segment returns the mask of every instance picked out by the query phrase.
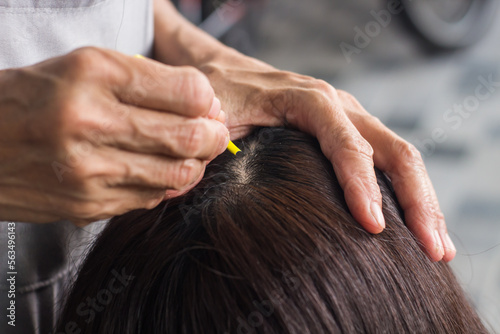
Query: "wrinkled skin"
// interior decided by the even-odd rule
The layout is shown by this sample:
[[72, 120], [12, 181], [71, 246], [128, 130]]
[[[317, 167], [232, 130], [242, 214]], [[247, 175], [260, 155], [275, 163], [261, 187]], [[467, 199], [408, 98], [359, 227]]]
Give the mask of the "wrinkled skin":
[[67, 219], [81, 225], [139, 208], [152, 208], [164, 199], [166, 190], [173, 192], [184, 190], [202, 177], [207, 162], [225, 150], [229, 139], [228, 131], [224, 124], [224, 114], [220, 112], [220, 103], [206, 77], [196, 69], [188, 67], [171, 67], [153, 61], [133, 58], [113, 51], [91, 48], [84, 48], [30, 67], [0, 71], [0, 195], [0, 220], [24, 221], [41, 223]]

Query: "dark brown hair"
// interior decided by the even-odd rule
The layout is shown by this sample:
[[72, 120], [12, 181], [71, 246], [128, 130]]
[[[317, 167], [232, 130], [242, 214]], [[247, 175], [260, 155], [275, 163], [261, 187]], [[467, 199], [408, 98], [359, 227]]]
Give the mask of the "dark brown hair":
[[377, 174], [383, 197], [383, 207], [387, 228], [380, 235], [371, 235], [362, 229], [351, 216], [345, 204], [343, 194], [327, 159], [323, 156], [315, 139], [293, 130], [263, 128], [238, 143], [246, 154], [237, 158], [226, 152], [208, 166], [205, 177], [197, 187], [186, 195], [163, 203], [153, 210], [139, 210], [113, 219], [98, 239], [82, 268], [60, 318], [58, 332], [91, 333], [412, 333], [482, 333], [486, 331], [446, 263], [430, 263], [405, 225], [389, 183], [382, 173]]

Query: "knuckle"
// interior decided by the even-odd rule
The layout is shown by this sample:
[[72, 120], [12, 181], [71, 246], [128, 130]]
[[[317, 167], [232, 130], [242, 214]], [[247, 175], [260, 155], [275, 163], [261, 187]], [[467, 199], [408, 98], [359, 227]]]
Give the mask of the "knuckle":
[[339, 100], [339, 96], [337, 90], [332, 86], [328, 83], [322, 80], [315, 79], [310, 81], [309, 87], [311, 88], [309, 91], [311, 95], [312, 102], [319, 106], [323, 106], [327, 105], [331, 108], [334, 113], [344, 113], [342, 106]]
[[337, 161], [334, 166], [343, 172], [338, 175], [340, 182], [344, 184], [350, 189], [357, 189], [354, 193], [364, 192], [369, 191], [373, 199], [378, 199], [379, 195], [379, 190], [374, 172], [373, 149], [369, 143], [365, 139], [360, 136], [348, 136], [340, 139], [341, 155], [337, 156], [338, 150], [330, 160]]
[[89, 164], [80, 162], [73, 167], [73, 179], [75, 186], [78, 186], [78, 188], [84, 188], [86, 187], [86, 183], [88, 178], [93, 175], [94, 171], [92, 166]]
[[90, 196], [94, 195], [95, 190], [93, 190], [94, 185], [93, 182], [94, 178], [109, 173], [108, 169], [109, 165], [91, 156], [80, 154], [79, 156], [77, 151], [71, 159], [68, 159], [68, 165], [72, 168], [71, 179], [75, 190], [79, 192], [83, 195]]
[[200, 71], [206, 75], [209, 76], [215, 75], [221, 72], [221, 69], [218, 67], [210, 63], [209, 63], [199, 67], [199, 71]]
[[192, 160], [184, 160], [176, 166], [172, 176], [174, 176], [173, 185], [172, 185], [175, 190], [181, 190], [190, 184], [196, 175], [197, 169], [196, 163]]
[[76, 218], [80, 220], [91, 221], [96, 217], [100, 216], [104, 210], [104, 205], [98, 201], [75, 201], [68, 203], [67, 208], [68, 213], [71, 217]]
[[335, 89], [335, 88], [325, 81], [323, 80], [317, 79], [315, 79], [311, 81], [312, 88], [324, 94], [331, 95], [333, 92], [336, 96], [337, 93]]
[[392, 139], [395, 136], [382, 122], [379, 118], [373, 116], [361, 108], [348, 108], [349, 117], [353, 122], [355, 124], [361, 128], [374, 129], [378, 129], [382, 135]]
[[378, 201], [382, 199], [379, 186], [378, 186], [376, 178], [374, 175], [372, 170], [367, 170], [354, 172], [350, 177], [345, 180], [345, 184], [344, 189], [345, 193], [350, 196], [355, 196], [364, 193], [368, 194], [371, 199]]
[[359, 135], [354, 136], [347, 136], [342, 140], [341, 145], [345, 150], [361, 155], [368, 159], [373, 160], [374, 151], [372, 146], [364, 138]]
[[65, 99], [61, 100], [56, 103], [56, 111], [57, 115], [55, 121], [58, 123], [56, 127], [67, 134], [70, 133], [80, 138], [84, 138], [82, 135], [98, 131], [102, 126], [103, 121], [100, 117], [99, 112], [96, 112], [95, 108], [90, 108], [84, 97], [75, 92], [69, 90]]
[[408, 168], [421, 167], [423, 164], [421, 154], [417, 148], [413, 145], [406, 141], [402, 139], [398, 138], [394, 143], [394, 150], [396, 154], [399, 158], [397, 159], [398, 165], [397, 167], [402, 168]]
[[[310, 92], [311, 98], [313, 105], [323, 106], [326, 104], [324, 103], [328, 103], [328, 99], [325, 94], [326, 93], [316, 90], [314, 90]], [[336, 112], [338, 109], [339, 108], [335, 108]], [[334, 106], [337, 107], [336, 103]]]
[[208, 131], [206, 122], [204, 122], [200, 119], [193, 122], [185, 132], [186, 136], [185, 140], [183, 141], [185, 146], [184, 148], [185, 154], [191, 157], [195, 157], [199, 155], [203, 148]]
[[445, 231], [447, 230], [445, 222], [445, 217], [443, 213], [440, 209], [437, 209], [435, 213], [440, 228], [441, 228]]
[[105, 57], [104, 56], [104, 51], [96, 47], [83, 47], [69, 53], [66, 58], [68, 63], [67, 63], [73, 75], [80, 77], [85, 77], [96, 72], [101, 66]]
[[356, 103], [358, 102], [356, 98], [351, 94], [343, 90], [339, 90], [338, 88], [337, 93], [342, 100], [350, 102], [354, 102]]
[[366, 140], [362, 139], [359, 144], [360, 146], [359, 150], [360, 154], [362, 154], [366, 156], [372, 160], [374, 155], [374, 150], [373, 148]]
[[346, 195], [357, 194], [362, 193], [364, 189], [363, 184], [362, 184], [360, 175], [355, 174], [350, 177], [345, 179], [343, 183], [344, 183], [343, 188], [344, 192]]
[[181, 80], [179, 86], [180, 93], [184, 95], [189, 105], [190, 109], [198, 114], [202, 114], [207, 113], [214, 97], [214, 92], [207, 77], [200, 71], [192, 67], [186, 67], [182, 69], [184, 72]]

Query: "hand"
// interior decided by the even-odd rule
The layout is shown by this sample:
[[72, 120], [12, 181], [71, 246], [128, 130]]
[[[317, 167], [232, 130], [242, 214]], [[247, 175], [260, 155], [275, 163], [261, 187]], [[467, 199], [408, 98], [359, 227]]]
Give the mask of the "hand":
[[229, 139], [228, 130], [221, 121], [220, 105], [206, 77], [195, 68], [167, 66], [153, 61], [133, 58], [113, 51], [91, 48], [84, 48], [30, 67], [0, 71], [0, 188], [0, 220], [25, 221], [40, 223], [68, 219], [82, 225], [97, 220], [124, 213], [133, 209], [154, 207], [163, 200], [166, 191], [184, 190], [200, 178], [208, 161], [224, 151]]
[[374, 172], [374, 164], [391, 178], [398, 200], [404, 211], [407, 225], [421, 243], [423, 249], [433, 261], [450, 261], [455, 256], [456, 250], [448, 235], [443, 215], [440, 210], [436, 195], [418, 150], [386, 127], [376, 118], [370, 115], [353, 96], [343, 91], [337, 90], [323, 81], [289, 72], [279, 71], [268, 65], [247, 57], [236, 56], [230, 61], [213, 61], [200, 68], [209, 78], [227, 113], [227, 125], [233, 137], [245, 136], [254, 125], [265, 126], [275, 126], [289, 124], [317, 137], [324, 153], [329, 159], [344, 191], [347, 204], [356, 220], [370, 233], [379, 233], [386, 227], [381, 210], [381, 196]]

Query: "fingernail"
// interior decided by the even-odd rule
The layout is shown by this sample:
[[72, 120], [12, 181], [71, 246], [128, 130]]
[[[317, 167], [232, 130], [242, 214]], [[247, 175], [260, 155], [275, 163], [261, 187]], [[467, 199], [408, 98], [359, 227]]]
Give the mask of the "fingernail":
[[209, 112], [208, 117], [211, 119], [216, 119], [219, 114], [221, 110], [221, 104], [220, 100], [216, 97], [214, 97], [212, 105]]
[[446, 233], [445, 238], [445, 242], [447, 251], [454, 252], [452, 253], [456, 252], [456, 248], [450, 237], [448, 233]]
[[444, 249], [442, 241], [438, 231], [436, 229], [434, 232], [434, 239], [436, 250], [441, 256], [442, 258], [444, 255]]
[[385, 220], [383, 215], [382, 210], [380, 206], [377, 202], [372, 202], [371, 205], [371, 211], [372, 215], [376, 221], [379, 226], [383, 229], [385, 228]]

